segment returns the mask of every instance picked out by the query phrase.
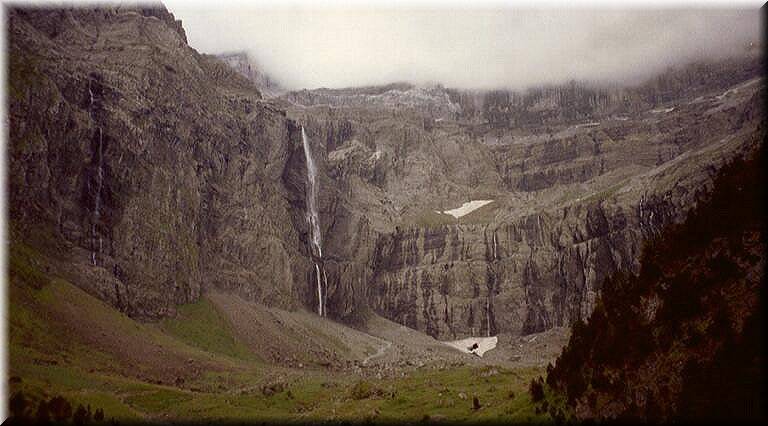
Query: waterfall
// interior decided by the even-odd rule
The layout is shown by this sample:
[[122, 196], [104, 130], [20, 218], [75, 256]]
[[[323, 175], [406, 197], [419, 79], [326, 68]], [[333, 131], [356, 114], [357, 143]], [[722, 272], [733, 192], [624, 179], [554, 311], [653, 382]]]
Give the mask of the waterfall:
[[322, 291], [322, 290], [320, 278], [320, 272], [319, 267], [317, 262], [315, 262], [316, 275], [317, 281], [318, 302], [318, 315], [323, 316]]
[[[489, 287], [489, 292], [486, 299], [487, 328], [487, 337], [490, 337], [491, 335], [490, 302], [491, 289]], [[496, 232], [494, 229], [492, 238], [493, 242], [493, 260], [494, 262], [498, 260], [497, 249], [497, 239]]]
[[496, 233], [494, 230], [493, 237], [493, 260], [497, 260], [498, 259], [497, 254], [497, 242]]
[[[94, 203], [94, 207], [92, 225], [92, 247], [91, 256], [92, 264], [96, 266], [101, 255], [103, 246], [102, 237], [97, 234], [96, 226], [98, 221], [100, 220], [101, 194], [103, 186], [103, 132], [101, 127], [97, 125], [98, 136], [97, 159], [97, 174], [96, 193]], [[89, 81], [88, 91], [90, 99], [89, 106], [89, 113], [93, 119], [93, 113], [94, 95]], [[98, 245], [95, 243], [98, 238]]]
[[[97, 187], [94, 210], [94, 222], [92, 232], [95, 239], [97, 235], [96, 230], [96, 224], [100, 219], [101, 195], [103, 184], [103, 141], [102, 128], [98, 126], [98, 160], [97, 183]], [[100, 257], [102, 252], [102, 245], [103, 243], [101, 235], [98, 235], [98, 248], [95, 255], [92, 256], [93, 265], [97, 264], [98, 257]]]
[[[320, 273], [321, 266], [318, 262], [322, 260], [322, 239], [317, 208], [317, 173], [315, 164], [312, 156], [308, 138], [302, 125], [301, 132], [303, 146], [307, 167], [307, 193], [306, 195], [308, 207], [306, 214], [310, 232], [310, 240], [312, 256], [316, 257], [315, 264], [318, 300], [318, 314], [323, 317], [326, 313], [323, 292], [323, 287], [321, 282]], [[322, 275], [323, 273], [326, 291], [327, 289], [327, 276], [323, 267]]]
[[307, 178], [308, 180], [307, 195], [308, 206], [307, 217], [310, 227], [312, 248], [316, 251], [319, 258], [322, 258], [322, 241], [318, 216], [316, 201], [317, 194], [316, 173], [316, 168], [312, 156], [308, 138], [304, 129], [302, 126], [302, 140], [307, 166]]

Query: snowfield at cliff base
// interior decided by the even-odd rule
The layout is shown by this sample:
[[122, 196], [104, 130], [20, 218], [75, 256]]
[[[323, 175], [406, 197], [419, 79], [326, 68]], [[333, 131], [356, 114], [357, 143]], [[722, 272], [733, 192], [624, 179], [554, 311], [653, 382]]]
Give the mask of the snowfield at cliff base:
[[[445, 344], [466, 353], [475, 354], [482, 357], [484, 353], [495, 348], [498, 342], [498, 338], [496, 335], [492, 337], [471, 337], [456, 341], [442, 342]], [[477, 349], [470, 349], [476, 344], [477, 344]]]

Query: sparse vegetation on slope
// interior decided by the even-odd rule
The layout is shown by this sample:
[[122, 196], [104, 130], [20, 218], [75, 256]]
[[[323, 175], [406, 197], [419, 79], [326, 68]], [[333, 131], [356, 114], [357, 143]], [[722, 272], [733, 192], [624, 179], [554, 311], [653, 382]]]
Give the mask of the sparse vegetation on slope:
[[713, 193], [691, 213], [683, 224], [673, 226], [646, 247], [639, 276], [618, 275], [605, 282], [599, 302], [587, 323], [578, 322], [574, 325], [571, 339], [547, 377], [547, 383], [566, 395], [568, 403], [580, 418], [612, 419], [617, 418], [651, 421], [686, 420], [756, 420], [763, 417], [761, 386], [763, 356], [759, 291], [765, 263], [762, 201], [765, 146], [750, 160], [737, 159], [723, 169], [715, 182]]
[[190, 345], [207, 351], [245, 360], [251, 360], [255, 357], [248, 349], [234, 337], [230, 325], [225, 317], [217, 311], [212, 303], [206, 298], [202, 298], [195, 303], [179, 306], [176, 317], [165, 319], [161, 324], [161, 328], [169, 334]]
[[[10, 279], [10, 397], [23, 402], [20, 417], [29, 420], [35, 416], [40, 406], [47, 406], [55, 398], [66, 400], [72, 410], [66, 420], [71, 422], [81, 405], [80, 419], [91, 407], [91, 420], [99, 412], [105, 421], [116, 420], [124, 423], [172, 420], [185, 421], [305, 422], [322, 420], [385, 423], [399, 421], [446, 420], [464, 422], [503, 421], [552, 421], [551, 415], [534, 405], [527, 391], [529, 381], [543, 373], [540, 367], [508, 368], [461, 365], [423, 365], [395, 378], [361, 378], [350, 371], [332, 372], [323, 368], [290, 368], [263, 364], [230, 326], [229, 319], [217, 310], [217, 306], [208, 295], [195, 304], [181, 306], [175, 317], [156, 323], [141, 323], [130, 318], [59, 277], [54, 263], [31, 247], [13, 243]], [[327, 348], [339, 346], [338, 337], [328, 335]], [[315, 346], [326, 334], [317, 332]]]

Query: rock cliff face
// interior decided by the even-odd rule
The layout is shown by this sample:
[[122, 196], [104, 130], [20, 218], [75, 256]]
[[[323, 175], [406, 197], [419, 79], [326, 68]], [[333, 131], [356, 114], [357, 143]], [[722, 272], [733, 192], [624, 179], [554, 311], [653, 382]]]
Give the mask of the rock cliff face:
[[[757, 149], [763, 134], [761, 110], [762, 82], [749, 72], [735, 83], [716, 79], [657, 108], [648, 107], [632, 116], [589, 117], [587, 123], [571, 124], [566, 120], [547, 128], [531, 127], [500, 131], [492, 126], [478, 126], [391, 107], [398, 102], [380, 102], [403, 93], [403, 88], [348, 90], [317, 94], [290, 95], [291, 101], [308, 102], [303, 107], [289, 107], [289, 115], [306, 124], [329, 151], [322, 165], [340, 196], [357, 207], [351, 211], [364, 217], [376, 236], [360, 241], [352, 233], [329, 250], [367, 252], [365, 295], [369, 306], [386, 317], [439, 338], [505, 333], [533, 333], [588, 317], [603, 281], [617, 271], [636, 272], [643, 243], [667, 224], [680, 221], [706, 192], [716, 171], [725, 160]], [[471, 199], [495, 199], [492, 204], [457, 220], [433, 212], [455, 207]], [[324, 215], [330, 223], [327, 234], [346, 235], [334, 227], [346, 222], [327, 208]], [[371, 102], [362, 107], [363, 96]], [[403, 104], [412, 97], [405, 94]]]
[[216, 57], [224, 62], [233, 69], [253, 83], [265, 97], [275, 97], [285, 91], [273, 78], [263, 71], [259, 65], [245, 52], [236, 52], [232, 53], [216, 55]]
[[566, 122], [574, 122], [620, 115], [632, 115], [709, 90], [725, 89], [750, 78], [760, 72], [761, 63], [755, 46], [744, 46], [742, 54], [725, 60], [696, 62], [670, 69], [638, 85], [603, 87], [575, 82], [554, 86], [535, 87], [524, 91], [514, 91], [502, 90], [484, 91], [448, 90], [450, 100], [460, 106], [455, 118], [467, 121], [485, 123], [494, 128], [507, 129], [516, 127], [549, 125]]
[[[70, 280], [135, 317], [152, 318], [172, 314], [176, 304], [191, 302], [209, 287], [232, 291], [267, 305], [314, 310], [318, 302], [309, 250], [306, 211], [306, 168], [300, 133], [305, 127], [318, 168], [320, 226], [323, 237], [323, 265], [328, 277], [327, 315], [350, 324], [363, 319], [368, 309], [439, 338], [540, 331], [589, 316], [604, 279], [616, 271], [636, 271], [642, 243], [668, 223], [679, 221], [702, 196], [722, 161], [752, 150], [762, 142], [762, 86], [752, 58], [734, 62], [731, 75], [697, 65], [687, 70], [692, 89], [649, 91], [666, 94], [619, 114], [586, 91], [539, 93], [537, 111], [554, 111], [547, 120], [493, 121], [482, 113], [509, 111], [490, 95], [400, 84], [381, 87], [291, 92], [265, 101], [254, 82], [215, 57], [199, 54], [187, 45], [182, 25], [162, 7], [146, 9], [116, 7], [97, 9], [9, 9], [10, 216], [13, 238], [59, 249], [55, 256]], [[458, 219], [439, 213], [473, 199], [493, 199], [493, 203]], [[574, 111], [581, 104], [599, 106], [596, 110]]]
[[721, 169], [714, 181], [714, 189], [689, 215], [683, 224], [672, 226], [646, 246], [638, 276], [619, 274], [606, 283], [598, 304], [586, 323], [576, 322], [570, 341], [547, 376], [547, 383], [562, 394], [576, 419], [625, 420], [648, 422], [732, 420], [753, 420], [765, 416], [761, 392], [761, 380], [764, 363], [761, 335], [764, 331], [760, 292], [765, 267], [764, 186], [755, 183], [765, 180], [765, 146], [745, 159], [736, 159]]
[[254, 300], [285, 307], [296, 306], [309, 265], [300, 238], [302, 221], [292, 222], [293, 206], [287, 201], [289, 189], [302, 193], [284, 182], [285, 169], [301, 150], [299, 128], [285, 117], [285, 113], [264, 102], [253, 85], [216, 59], [198, 54], [187, 45], [182, 28], [165, 9], [9, 9], [10, 123], [10, 217], [12, 228], [23, 237], [44, 231], [63, 243], [62, 256], [78, 284], [136, 317], [155, 317], [171, 313], [176, 304], [194, 301], [207, 286], [234, 290]]

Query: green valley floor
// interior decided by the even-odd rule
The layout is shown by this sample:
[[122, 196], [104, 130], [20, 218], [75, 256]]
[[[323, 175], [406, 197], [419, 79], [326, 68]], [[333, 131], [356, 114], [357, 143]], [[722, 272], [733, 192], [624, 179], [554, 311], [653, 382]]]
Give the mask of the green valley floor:
[[555, 357], [567, 338], [565, 331], [524, 338], [500, 337], [499, 348], [480, 358], [454, 350], [427, 336], [373, 315], [363, 330], [356, 330], [303, 311], [291, 312], [265, 308], [228, 294], [208, 292], [196, 303], [180, 307], [174, 317], [157, 322], [136, 321], [47, 270], [56, 270], [55, 262], [26, 245], [14, 243], [10, 252], [9, 309], [9, 390], [27, 417], [35, 418], [40, 402], [62, 395], [75, 411], [78, 405], [103, 410], [105, 420], [114, 419], [123, 424], [135, 422], [244, 421], [307, 422], [324, 421], [378, 422], [444, 420], [455, 422], [551, 422], [561, 404], [552, 394], [535, 404], [529, 391], [531, 380], [545, 375], [545, 364]]

